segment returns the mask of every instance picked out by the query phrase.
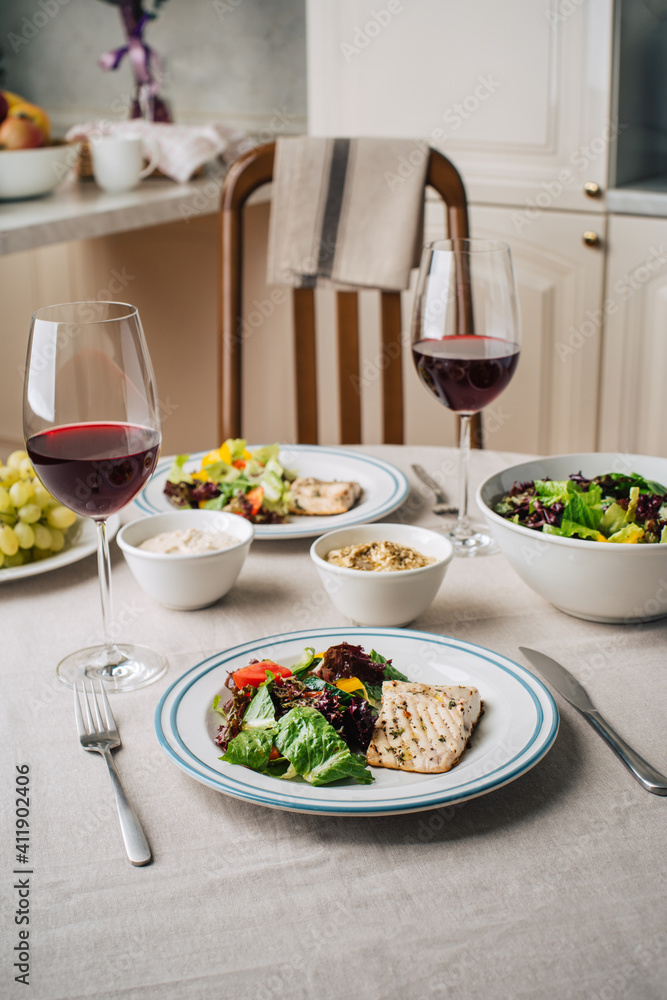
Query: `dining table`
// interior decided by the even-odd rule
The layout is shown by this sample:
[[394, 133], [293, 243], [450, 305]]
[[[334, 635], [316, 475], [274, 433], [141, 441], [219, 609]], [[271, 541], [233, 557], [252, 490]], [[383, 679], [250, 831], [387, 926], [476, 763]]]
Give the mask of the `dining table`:
[[[168, 610], [143, 593], [113, 541], [113, 638], [154, 646], [168, 658], [168, 671], [157, 683], [110, 699], [123, 742], [115, 761], [153, 850], [152, 864], [135, 868], [126, 858], [106, 767], [97, 754], [82, 753], [75, 727], [72, 691], [57, 680], [56, 665], [68, 652], [97, 642], [102, 623], [95, 555], [37, 575], [5, 581], [0, 589], [3, 849], [2, 998], [31, 996], [37, 1000], [218, 1000], [444, 1000], [663, 1000], [667, 994], [667, 800], [644, 790], [581, 715], [554, 691], [560, 729], [548, 753], [513, 781], [474, 797], [421, 811], [384, 815], [327, 815], [270, 808], [209, 788], [175, 765], [157, 740], [154, 718], [160, 698], [182, 674], [225, 649], [291, 631], [349, 627], [353, 643], [355, 626], [336, 611], [308, 554], [312, 539], [256, 539], [234, 588], [213, 606], [197, 611]], [[523, 584], [502, 554], [453, 559], [433, 604], [407, 628], [476, 645], [528, 668], [518, 646], [534, 647], [558, 659], [582, 682], [600, 711], [630, 744], [659, 770], [667, 771], [667, 619], [631, 625], [601, 624], [566, 616]], [[407, 476], [411, 492], [387, 519], [443, 531], [448, 521], [432, 512], [433, 498], [411, 469], [418, 462], [443, 483], [451, 501], [457, 500], [457, 451], [433, 446], [363, 445], [353, 450], [391, 462]], [[471, 454], [471, 486], [526, 456], [478, 449]], [[132, 504], [121, 513], [124, 521], [143, 515]]]

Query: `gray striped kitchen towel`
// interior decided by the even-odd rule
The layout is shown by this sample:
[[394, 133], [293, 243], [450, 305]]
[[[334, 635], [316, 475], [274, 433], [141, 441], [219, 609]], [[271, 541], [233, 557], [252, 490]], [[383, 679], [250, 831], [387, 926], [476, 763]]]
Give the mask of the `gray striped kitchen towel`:
[[407, 289], [412, 268], [419, 264], [423, 235], [424, 189], [429, 149], [424, 141], [391, 139], [287, 137], [277, 140], [270, 220], [267, 283], [300, 287], [324, 285], [353, 288]]

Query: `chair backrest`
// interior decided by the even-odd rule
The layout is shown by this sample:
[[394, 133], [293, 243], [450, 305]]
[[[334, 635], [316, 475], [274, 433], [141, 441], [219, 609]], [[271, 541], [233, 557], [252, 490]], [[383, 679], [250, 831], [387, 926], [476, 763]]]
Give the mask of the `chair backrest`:
[[[223, 184], [221, 214], [220, 356], [220, 440], [241, 436], [243, 319], [242, 291], [243, 229], [243, 209], [250, 195], [273, 178], [275, 142], [248, 151], [232, 164]], [[315, 343], [315, 299], [313, 289], [294, 289], [293, 294], [294, 342], [297, 418], [297, 442], [318, 444], [317, 389]], [[338, 385], [340, 408], [340, 440], [342, 444], [361, 444], [361, 418], [358, 305], [356, 292], [336, 292], [337, 310]], [[400, 292], [383, 291], [381, 297], [382, 414], [384, 443], [403, 443], [403, 400]], [[449, 238], [468, 238], [467, 200], [462, 179], [453, 164], [441, 153], [430, 149], [425, 185], [433, 187], [446, 203]], [[478, 419], [473, 426], [473, 446], [481, 446], [481, 429]]]

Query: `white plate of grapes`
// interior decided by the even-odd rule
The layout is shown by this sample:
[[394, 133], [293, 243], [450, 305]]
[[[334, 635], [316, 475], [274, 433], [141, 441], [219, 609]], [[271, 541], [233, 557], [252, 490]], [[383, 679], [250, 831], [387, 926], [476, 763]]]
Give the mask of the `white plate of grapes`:
[[[97, 549], [96, 527], [92, 520], [79, 517], [58, 502], [45, 488], [36, 476], [26, 451], [14, 451], [3, 465], [0, 461], [0, 583], [39, 574], [71, 564], [93, 554]], [[121, 523], [116, 514], [107, 521], [107, 538], [112, 539]]]

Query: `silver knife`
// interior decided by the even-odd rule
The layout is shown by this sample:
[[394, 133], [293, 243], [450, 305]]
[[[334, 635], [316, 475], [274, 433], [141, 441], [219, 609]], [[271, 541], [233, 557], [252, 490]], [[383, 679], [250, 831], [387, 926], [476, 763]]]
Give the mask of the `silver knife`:
[[585, 689], [567, 669], [546, 654], [520, 645], [520, 650], [546, 680], [575, 708], [580, 712], [597, 732], [602, 736], [640, 784], [649, 792], [659, 795], [667, 795], [667, 777], [655, 769], [629, 746], [614, 730], [596, 709]]

